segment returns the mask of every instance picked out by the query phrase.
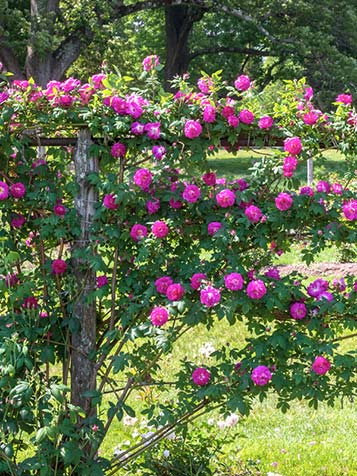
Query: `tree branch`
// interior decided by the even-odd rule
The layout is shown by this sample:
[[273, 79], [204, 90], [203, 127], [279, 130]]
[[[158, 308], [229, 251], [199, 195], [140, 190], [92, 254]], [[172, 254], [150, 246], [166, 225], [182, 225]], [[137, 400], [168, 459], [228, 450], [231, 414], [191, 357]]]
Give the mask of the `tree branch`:
[[199, 56], [208, 54], [225, 53], [236, 53], [251, 56], [259, 56], [263, 57], [268, 56], [279, 56], [275, 51], [260, 50], [252, 48], [227, 47], [211, 47], [213, 48], [208, 48], [192, 52], [189, 57], [191, 60]]
[[209, 10], [235, 17], [246, 22], [254, 25], [256, 29], [273, 43], [276, 44], [281, 42], [276, 38], [267, 30], [253, 17], [239, 8], [233, 7], [226, 5], [221, 1], [201, 0], [144, 0], [128, 5], [124, 5], [119, 1], [117, 5], [113, 5], [113, 13], [115, 17], [120, 17], [148, 9], [154, 9], [166, 6], [184, 5], [195, 6], [205, 10]]

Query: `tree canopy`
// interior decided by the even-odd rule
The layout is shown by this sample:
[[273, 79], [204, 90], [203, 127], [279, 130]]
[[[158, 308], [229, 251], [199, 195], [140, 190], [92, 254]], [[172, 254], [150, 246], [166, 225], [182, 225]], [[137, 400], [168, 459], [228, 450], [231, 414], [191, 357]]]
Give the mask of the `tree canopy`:
[[320, 90], [322, 99], [329, 99], [342, 89], [356, 90], [357, 33], [354, 26], [357, 20], [356, 1], [269, 0], [248, 0], [243, 3], [236, 0], [163, 0], [117, 1], [79, 0], [74, 3], [67, 0], [0, 0], [0, 60], [7, 70], [14, 72], [16, 78], [33, 77], [38, 84], [45, 85], [50, 79], [62, 79], [69, 71], [83, 77], [106, 61], [110, 68], [116, 66], [124, 73], [138, 72], [143, 54], [158, 53], [165, 61], [165, 86], [174, 75], [203, 70], [210, 73], [223, 68], [230, 81], [238, 70], [251, 73], [262, 87], [270, 82], [295, 76], [306, 76], [311, 85]]

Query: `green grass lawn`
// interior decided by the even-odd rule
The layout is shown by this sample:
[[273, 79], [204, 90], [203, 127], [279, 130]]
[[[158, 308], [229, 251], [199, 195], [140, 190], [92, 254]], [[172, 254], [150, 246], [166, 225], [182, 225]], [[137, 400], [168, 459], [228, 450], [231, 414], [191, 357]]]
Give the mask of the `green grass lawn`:
[[[265, 155], [268, 156], [272, 154], [274, 150], [267, 148], [262, 149], [252, 149], [248, 150], [242, 149], [235, 155], [224, 150], [220, 150], [215, 157], [208, 160], [211, 168], [217, 171], [218, 177], [226, 177], [230, 179], [241, 178], [249, 178], [249, 169], [253, 164]], [[327, 173], [338, 176], [343, 173], [343, 159], [340, 153], [335, 150], [326, 150], [323, 155], [326, 159], [322, 165], [315, 165], [314, 170], [314, 177], [317, 180], [325, 178]], [[306, 163], [298, 165], [294, 176], [298, 178], [302, 184], [306, 183], [307, 171]]]

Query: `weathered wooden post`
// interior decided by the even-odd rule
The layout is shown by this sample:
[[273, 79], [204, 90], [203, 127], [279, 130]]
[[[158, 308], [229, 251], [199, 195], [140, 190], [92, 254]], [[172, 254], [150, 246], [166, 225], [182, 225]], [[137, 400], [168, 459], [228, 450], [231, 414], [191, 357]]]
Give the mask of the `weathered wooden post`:
[[77, 144], [74, 155], [75, 173], [78, 191], [75, 201], [75, 207], [80, 218], [81, 232], [80, 236], [72, 248], [72, 263], [77, 285], [77, 297], [73, 309], [74, 316], [78, 319], [80, 327], [78, 332], [73, 333], [71, 341], [71, 402], [81, 407], [85, 412], [87, 417], [95, 414], [95, 409], [90, 407], [90, 399], [83, 396], [84, 392], [95, 390], [96, 386], [96, 375], [95, 362], [90, 356], [96, 349], [96, 310], [95, 301], [88, 302], [87, 297], [96, 289], [96, 273], [90, 266], [88, 257], [95, 252], [90, 237], [91, 228], [95, 211], [95, 204], [98, 200], [98, 194], [95, 188], [87, 180], [88, 174], [98, 171], [98, 159], [90, 155], [91, 138], [90, 131], [84, 128], [79, 131]]
[[312, 157], [308, 157], [310, 158], [307, 161], [307, 185], [311, 185], [313, 181], [313, 161]]

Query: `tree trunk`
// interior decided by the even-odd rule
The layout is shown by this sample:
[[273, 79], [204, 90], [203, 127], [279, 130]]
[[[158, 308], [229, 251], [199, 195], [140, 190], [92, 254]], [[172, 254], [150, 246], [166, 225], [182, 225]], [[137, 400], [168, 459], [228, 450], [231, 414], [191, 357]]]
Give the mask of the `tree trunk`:
[[189, 41], [189, 37], [195, 22], [200, 20], [204, 16], [205, 10], [178, 4], [177, 6], [165, 6], [165, 13], [166, 48], [165, 81], [165, 89], [170, 91], [171, 87], [169, 81], [176, 75], [182, 75], [187, 72], [190, 60]]
[[95, 188], [87, 182], [88, 173], [98, 172], [98, 159], [90, 156], [89, 151], [91, 143], [91, 137], [88, 129], [81, 129], [78, 135], [78, 141], [74, 156], [76, 179], [79, 189], [75, 202], [75, 206], [81, 222], [81, 235], [74, 244], [72, 250], [72, 260], [76, 281], [78, 298], [74, 305], [73, 314], [79, 320], [80, 329], [72, 335], [71, 368], [71, 402], [84, 410], [87, 417], [95, 415], [95, 408], [90, 405], [91, 399], [83, 396], [84, 392], [96, 390], [96, 376], [95, 363], [93, 354], [96, 348], [96, 310], [95, 301], [88, 302], [88, 297], [96, 288], [96, 275], [89, 265], [87, 255], [91, 252], [90, 231], [95, 211], [95, 205], [98, 200], [98, 194]]

